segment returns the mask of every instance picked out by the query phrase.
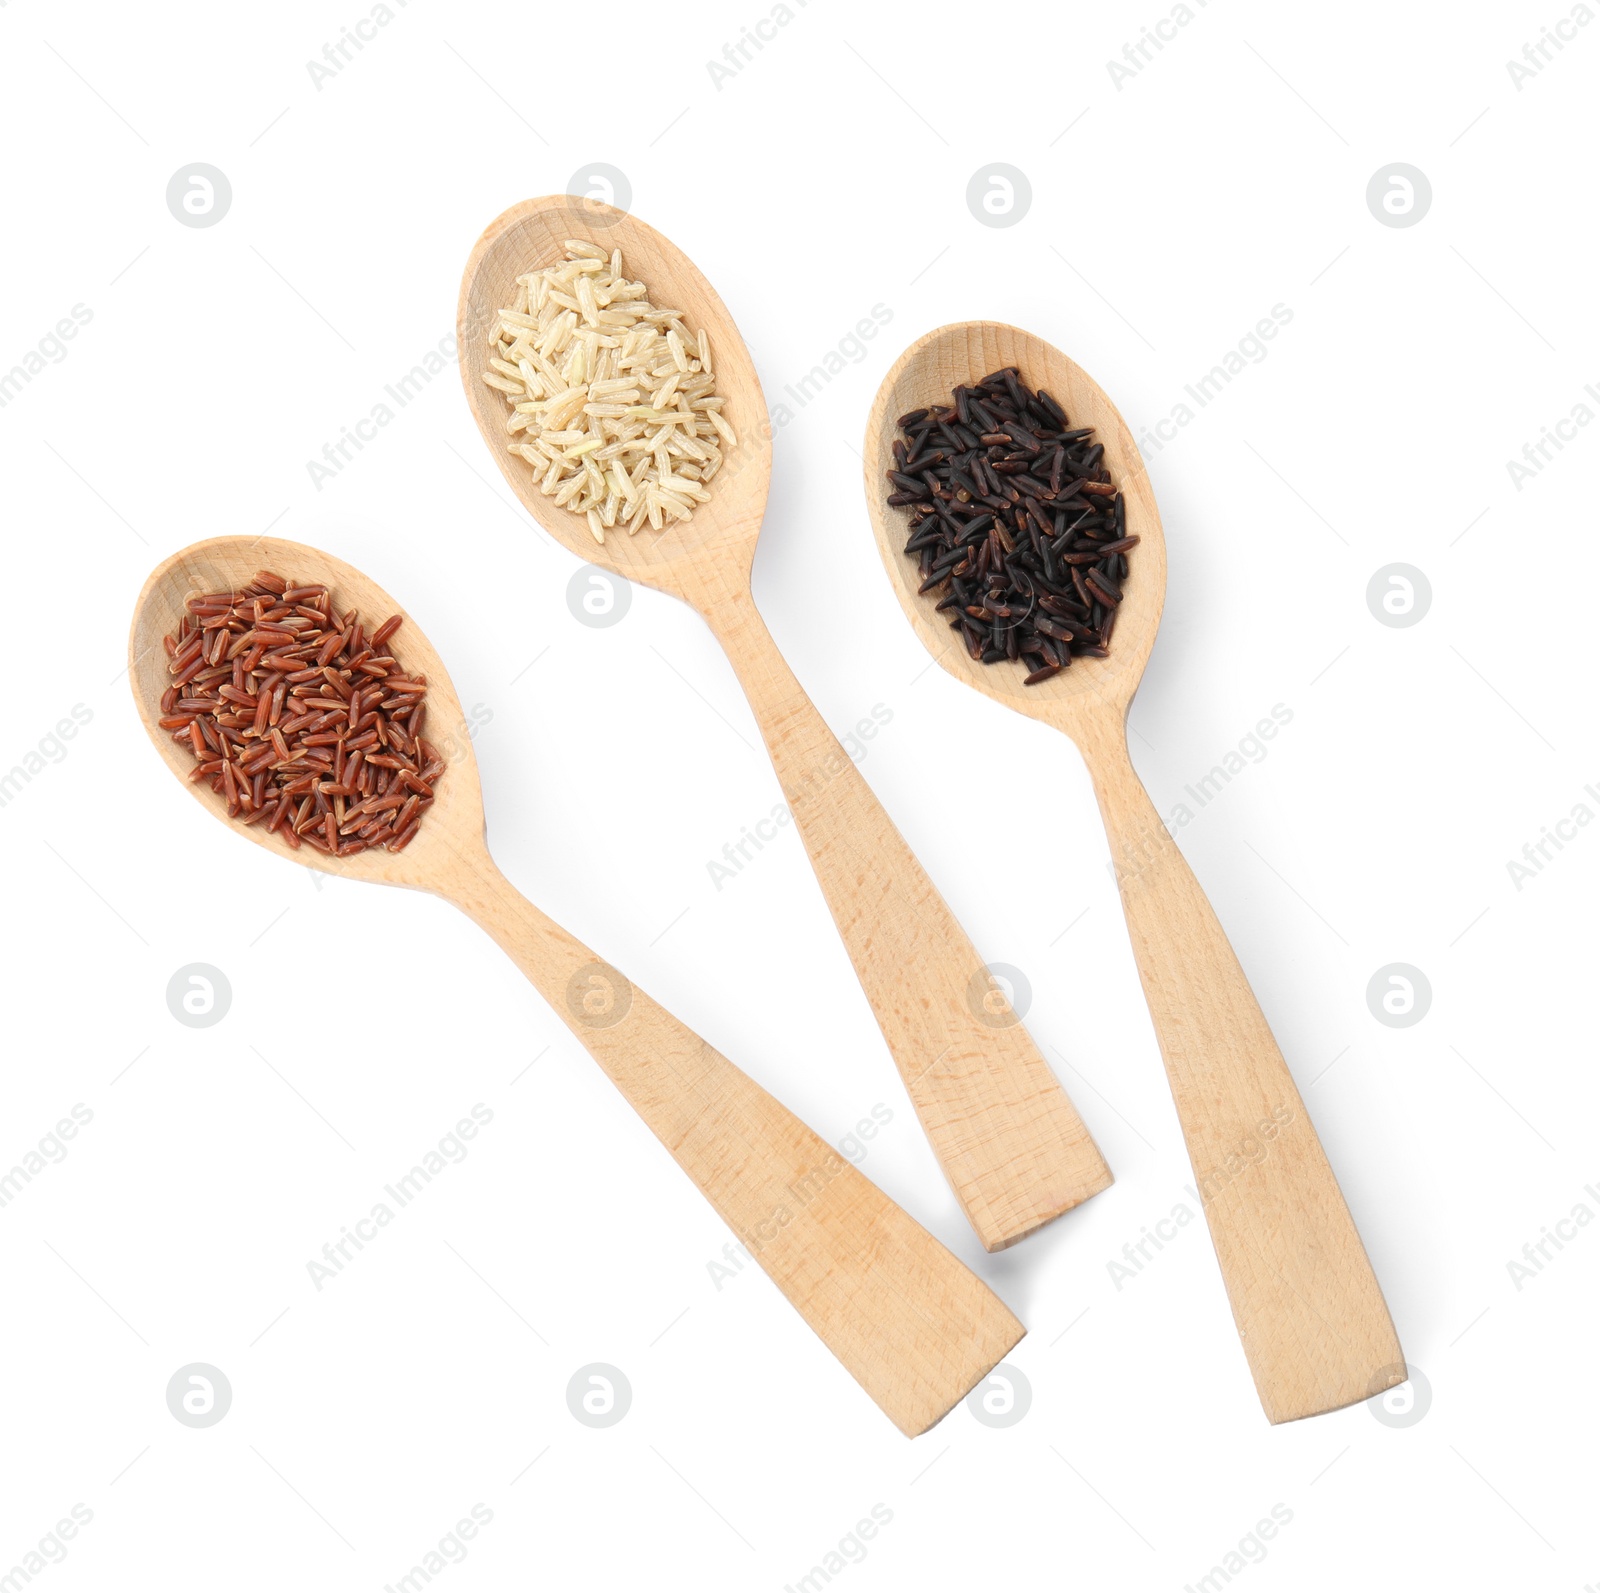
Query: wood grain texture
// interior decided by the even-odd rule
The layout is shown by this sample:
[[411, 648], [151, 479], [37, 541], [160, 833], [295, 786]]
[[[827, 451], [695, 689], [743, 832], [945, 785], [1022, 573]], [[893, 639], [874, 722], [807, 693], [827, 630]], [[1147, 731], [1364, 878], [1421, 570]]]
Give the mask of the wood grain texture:
[[[1215, 915], [1132, 767], [1126, 744], [1126, 717], [1159, 625], [1166, 575], [1165, 543], [1150, 483], [1126, 425], [1106, 395], [1079, 367], [1039, 338], [996, 322], [943, 327], [915, 342], [888, 373], [870, 413], [865, 442], [865, 490], [879, 551], [901, 604], [917, 633], [950, 673], [1000, 702], [1057, 727], [1076, 741], [1088, 764], [1109, 837], [1131, 941], [1224, 1281], [1262, 1405], [1274, 1423], [1360, 1402], [1405, 1379], [1404, 1360], [1384, 1299], [1310, 1118], [1253, 992]], [[884, 502], [898, 414], [949, 398], [953, 388], [1007, 365], [1019, 366], [1024, 382], [1051, 390], [1075, 425], [1095, 425], [1114, 480], [1125, 494], [1128, 532], [1138, 535], [1109, 659], [1082, 658], [1037, 687], [1024, 687], [1022, 669], [973, 661], [917, 587], [916, 564], [904, 555], [905, 516]]]
[[[218, 538], [186, 549], [157, 567], [139, 597], [130, 639], [130, 680], [141, 719], [169, 769], [210, 812], [241, 836], [290, 860], [347, 878], [414, 887], [450, 899], [479, 923], [533, 983], [820, 1338], [902, 1431], [923, 1432], [962, 1399], [1024, 1334], [1021, 1324], [984, 1283], [792, 1114], [710, 1046], [519, 895], [494, 866], [486, 845], [479, 778], [461, 707], [441, 659], [403, 608], [356, 569], [315, 549], [275, 539]], [[292, 854], [275, 838], [228, 820], [222, 798], [188, 778], [193, 759], [157, 725], [159, 697], [169, 682], [161, 638], [175, 629], [187, 596], [241, 586], [261, 568], [331, 585], [341, 610], [356, 607], [368, 620], [407, 615], [394, 645], [409, 669], [427, 674], [430, 738], [448, 761], [434, 804], [408, 850], [335, 859], [307, 847]]]
[[[458, 305], [458, 343], [464, 386], [478, 426], [514, 492], [554, 538], [583, 559], [681, 598], [702, 613], [722, 643], [751, 704], [833, 917], [928, 1138], [964, 1210], [987, 1249], [1003, 1249], [1108, 1185], [1112, 1175], [1086, 1127], [1021, 1022], [1010, 1012], [992, 1010], [997, 995], [981, 958], [874, 795], [789, 670], [761, 620], [750, 593], [750, 570], [770, 483], [771, 429], [756, 372], [729, 312], [694, 265], [666, 239], [633, 216], [566, 195], [519, 203], [492, 223], [471, 253]], [[613, 531], [598, 545], [583, 519], [541, 495], [527, 462], [508, 452], [504, 397], [482, 381], [496, 308], [512, 303], [516, 276], [555, 261], [568, 237], [623, 251], [627, 271], [650, 286], [653, 303], [668, 303], [709, 334], [717, 383], [739, 443], [711, 485], [711, 501], [663, 533]]]

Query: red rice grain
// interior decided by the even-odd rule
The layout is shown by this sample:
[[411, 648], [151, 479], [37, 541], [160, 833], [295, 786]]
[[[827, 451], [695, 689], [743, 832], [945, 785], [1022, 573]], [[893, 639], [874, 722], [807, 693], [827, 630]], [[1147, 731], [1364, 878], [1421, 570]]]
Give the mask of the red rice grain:
[[351, 856], [377, 846], [397, 853], [411, 842], [434, 799], [445, 761], [420, 734], [425, 718], [426, 678], [407, 674], [387, 646], [403, 622], [396, 614], [367, 634], [356, 611], [340, 616], [325, 585], [299, 585], [265, 570], [240, 590], [190, 598], [177, 632], [163, 639], [173, 683], [161, 696], [159, 724], [195, 757], [191, 781], [206, 779], [227, 804], [228, 816], [246, 825], [261, 823], [294, 850], [306, 843], [330, 856]]

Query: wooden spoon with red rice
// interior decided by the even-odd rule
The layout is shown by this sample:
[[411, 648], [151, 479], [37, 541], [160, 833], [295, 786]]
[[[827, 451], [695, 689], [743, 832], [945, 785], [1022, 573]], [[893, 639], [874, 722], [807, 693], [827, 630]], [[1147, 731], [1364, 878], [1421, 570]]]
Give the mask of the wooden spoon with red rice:
[[[539, 990], [816, 1333], [902, 1431], [913, 1436], [934, 1424], [1004, 1357], [1025, 1329], [986, 1285], [814, 1133], [698, 1036], [523, 898], [496, 868], [487, 849], [479, 775], [459, 700], [438, 654], [402, 607], [354, 567], [308, 546], [267, 538], [226, 537], [194, 544], [158, 565], [138, 597], [130, 639], [130, 680], [139, 715], [166, 765], [208, 810], [255, 843], [281, 853], [300, 841], [294, 861], [344, 877], [427, 890], [457, 904], [495, 940]], [[396, 682], [425, 684], [429, 736], [407, 706]], [[190, 725], [206, 723], [231, 750], [225, 758], [200, 729], [198, 755]], [[258, 579], [262, 571], [295, 578], [294, 596]], [[356, 632], [361, 616], [380, 621], [369, 638]], [[384, 733], [356, 746], [380, 722]]]

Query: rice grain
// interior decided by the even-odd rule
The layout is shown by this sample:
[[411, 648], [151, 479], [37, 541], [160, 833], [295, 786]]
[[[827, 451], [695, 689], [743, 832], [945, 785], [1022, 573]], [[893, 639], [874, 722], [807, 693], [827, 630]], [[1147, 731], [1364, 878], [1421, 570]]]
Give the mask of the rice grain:
[[484, 382], [506, 396], [508, 450], [528, 462], [541, 493], [584, 519], [597, 543], [619, 522], [633, 535], [645, 523], [660, 532], [669, 520], [685, 520], [712, 495], [705, 489], [739, 439], [720, 413], [725, 401], [715, 393], [708, 334], [686, 328], [680, 311], [653, 306], [645, 284], [625, 278], [620, 249], [608, 255], [591, 244], [568, 240], [563, 261], [518, 277], [515, 302], [498, 313]]
[[163, 639], [172, 683], [160, 698], [161, 725], [196, 758], [191, 781], [206, 779], [227, 802], [228, 816], [248, 825], [262, 822], [294, 850], [305, 844], [343, 858], [379, 846], [398, 853], [412, 840], [447, 766], [420, 733], [425, 719], [427, 679], [405, 672], [387, 646], [403, 623], [395, 614], [368, 635], [357, 612], [339, 614], [325, 585], [296, 586], [271, 572], [261, 572], [241, 590], [189, 598], [177, 632]]

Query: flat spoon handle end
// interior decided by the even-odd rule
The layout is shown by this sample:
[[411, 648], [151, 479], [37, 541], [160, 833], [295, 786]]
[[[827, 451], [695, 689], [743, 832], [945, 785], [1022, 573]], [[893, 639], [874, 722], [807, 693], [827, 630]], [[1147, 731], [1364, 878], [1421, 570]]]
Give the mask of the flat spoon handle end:
[[929, 1141], [959, 1201], [986, 1249], [1004, 1249], [1111, 1184], [1111, 1173], [1076, 1109], [946, 903], [848, 755], [794, 677], [748, 596], [726, 598], [712, 611], [714, 624], [752, 705], [786, 798], [831, 912]]
[[1085, 748], [1108, 835], [1134, 951], [1223, 1278], [1262, 1405], [1272, 1422], [1289, 1421], [1362, 1401], [1405, 1379], [1404, 1358], [1382, 1292], [1313, 1124], [1254, 994], [1211, 906], [1132, 768], [1120, 722]]
[[989, 1287], [829, 1145], [714, 1048], [520, 896], [486, 859], [456, 882], [453, 897], [505, 950], [535, 985], [735, 1234], [743, 1251], [760, 1265], [823, 1342], [902, 1431], [913, 1436], [933, 1425], [975, 1386], [1023, 1335], [1024, 1327]]

